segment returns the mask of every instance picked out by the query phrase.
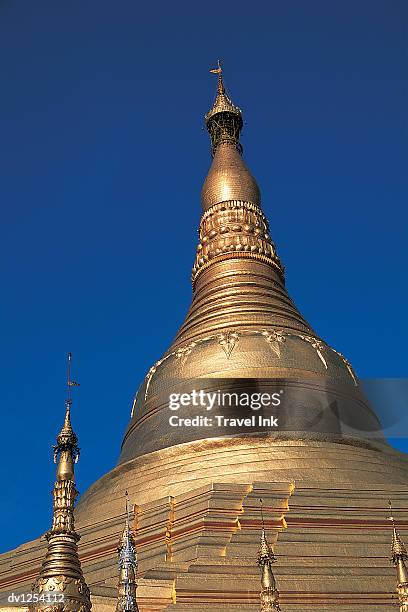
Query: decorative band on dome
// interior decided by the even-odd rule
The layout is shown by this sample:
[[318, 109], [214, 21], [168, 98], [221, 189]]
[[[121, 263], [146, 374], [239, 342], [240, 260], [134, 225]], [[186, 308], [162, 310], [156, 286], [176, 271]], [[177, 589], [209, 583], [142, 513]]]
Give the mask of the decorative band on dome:
[[269, 233], [269, 223], [259, 206], [251, 202], [236, 200], [230, 200], [216, 203], [204, 213], [200, 222], [199, 235], [199, 242], [192, 274], [193, 282], [201, 270], [206, 269], [211, 262], [232, 258], [247, 257], [268, 262], [278, 269], [283, 281], [284, 275], [284, 270], [277, 254], [275, 245]]
[[209, 217], [221, 211], [228, 210], [232, 210], [240, 208], [244, 208], [255, 213], [259, 215], [265, 223], [268, 223], [267, 219], [259, 205], [252, 202], [247, 201], [243, 200], [225, 200], [212, 205], [212, 206], [203, 213], [201, 221], [202, 222]]
[[253, 259], [267, 263], [276, 268], [280, 274], [284, 283], [284, 271], [282, 265], [279, 260], [273, 258], [263, 254], [245, 251], [236, 251], [234, 252], [222, 253], [204, 262], [201, 266], [193, 268], [192, 278], [193, 286], [200, 273], [206, 269], [213, 263], [234, 258], [244, 258]]

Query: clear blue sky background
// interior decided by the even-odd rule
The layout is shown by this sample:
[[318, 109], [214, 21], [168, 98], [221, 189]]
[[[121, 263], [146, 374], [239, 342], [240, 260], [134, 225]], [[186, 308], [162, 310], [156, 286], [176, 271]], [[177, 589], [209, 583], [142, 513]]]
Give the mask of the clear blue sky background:
[[220, 3], [108, 1], [0, 0], [0, 100], [1, 304], [0, 398], [1, 404], [1, 549], [9, 549], [49, 528], [54, 471], [50, 447], [63, 420], [66, 352], [74, 353], [74, 377], [81, 383], [73, 408], [73, 420], [83, 450], [77, 471], [81, 491], [115, 464], [135, 391], [150, 365], [164, 352], [181, 323], [191, 298], [190, 276], [200, 215], [199, 192], [210, 161], [208, 136], [202, 129], [202, 118], [214, 98], [215, 79], [208, 71], [220, 56], [224, 61], [226, 83], [234, 101], [245, 110], [244, 148], [246, 160], [259, 181], [272, 233], [287, 270], [287, 285], [300, 310], [321, 336], [348, 357], [361, 377], [402, 377], [407, 375], [407, 175], [407, 39], [408, 3], [404, 0], [307, 0]]

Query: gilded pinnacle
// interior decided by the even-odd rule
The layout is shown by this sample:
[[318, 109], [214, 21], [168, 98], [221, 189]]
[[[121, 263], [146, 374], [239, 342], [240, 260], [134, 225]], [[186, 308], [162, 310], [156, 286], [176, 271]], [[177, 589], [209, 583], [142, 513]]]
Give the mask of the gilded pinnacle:
[[406, 548], [403, 542], [400, 537], [399, 533], [397, 532], [395, 527], [393, 527], [392, 553], [392, 558], [394, 565], [398, 560], [399, 558], [403, 558], [404, 560], [408, 559], [408, 556]]
[[71, 460], [75, 463], [77, 462], [80, 452], [78, 445], [78, 439], [72, 427], [70, 414], [72, 402], [71, 395], [71, 386], [79, 386], [77, 382], [72, 381], [70, 375], [72, 355], [68, 352], [68, 362], [67, 387], [68, 397], [65, 402], [66, 408], [64, 423], [62, 428], [57, 437], [57, 444], [53, 447], [54, 453], [54, 463], [57, 459], [57, 456], [66, 451], [64, 455], [70, 455]]
[[212, 73], [218, 75], [217, 82], [217, 90], [215, 99], [212, 107], [205, 117], [206, 123], [217, 113], [232, 113], [242, 118], [242, 112], [240, 108], [234, 105], [227, 93], [225, 87], [222, 74], [221, 61], [218, 59], [218, 67], [209, 71]]
[[125, 526], [118, 547], [118, 568], [119, 572], [118, 593], [118, 599], [116, 608], [116, 612], [139, 612], [136, 597], [136, 591], [137, 587], [136, 578], [137, 567], [138, 567], [134, 536], [131, 528], [130, 517], [130, 506], [128, 494], [126, 490], [126, 513]]
[[118, 547], [118, 551], [122, 551], [125, 548], [129, 550], [135, 547], [134, 539], [131, 527], [130, 510], [130, 504], [128, 492], [126, 490], [125, 494], [126, 504], [126, 511], [125, 526], [123, 530], [121, 539], [120, 543]]
[[[79, 451], [77, 437], [72, 428], [70, 417], [71, 400], [67, 399], [64, 424], [57, 438], [57, 443], [54, 447], [54, 461], [58, 460], [56, 479], [52, 493], [53, 497], [53, 516], [52, 527], [46, 534], [48, 545], [46, 554], [38, 577], [33, 586], [33, 592], [40, 594], [44, 592], [63, 593], [65, 598], [64, 612], [89, 612], [91, 608], [90, 593], [83, 576], [78, 554], [77, 543], [80, 537], [75, 531], [74, 512], [75, 501], [78, 494], [75, 484], [74, 464], [78, 458]], [[35, 610], [42, 610], [40, 605]]]
[[400, 608], [400, 612], [408, 612], [408, 571], [405, 562], [408, 558], [407, 550], [399, 534], [396, 529], [395, 523], [392, 511], [392, 505], [390, 500], [389, 502], [390, 514], [389, 519], [392, 523], [393, 528], [392, 547], [392, 555], [391, 559], [396, 568], [397, 574], [397, 582], [396, 591], [397, 591]]
[[[193, 300], [187, 316], [171, 346], [150, 368], [134, 402], [130, 422], [124, 438], [119, 464], [146, 453], [190, 441], [207, 439], [208, 427], [194, 428], [194, 432], [184, 428], [167, 426], [164, 408], [168, 389], [176, 389], [176, 381], [183, 377], [198, 378], [222, 376], [238, 379], [280, 379], [285, 387], [292, 378], [300, 381], [297, 392], [304, 394], [304, 401], [296, 414], [289, 414], [284, 426], [294, 439], [322, 438], [335, 442], [341, 437], [351, 439], [343, 429], [338, 417], [344, 410], [351, 415], [350, 427], [365, 438], [364, 432], [379, 431], [379, 422], [358, 388], [352, 368], [345, 358], [320, 339], [293, 303], [284, 286], [284, 270], [271, 235], [268, 221], [261, 207], [261, 195], [257, 183], [240, 154], [239, 131], [242, 119], [236, 107], [220, 110], [220, 101], [226, 94], [221, 65], [213, 70], [218, 79], [215, 105], [206, 118], [214, 155], [201, 192], [202, 215], [193, 269]], [[339, 415], [331, 414], [311, 424], [307, 413], [320, 399], [321, 393], [339, 403]], [[221, 436], [226, 432], [215, 422], [212, 435]], [[153, 435], [158, 425], [163, 428], [162, 436]], [[345, 384], [345, 393], [338, 395], [337, 386]], [[312, 375], [317, 385], [308, 384]], [[144, 418], [148, 412], [153, 418]]]
[[394, 518], [392, 512], [392, 506], [391, 501], [389, 501], [390, 513], [389, 519], [392, 523], [393, 527], [392, 548], [392, 561], [396, 566], [399, 559], [408, 560], [408, 553], [405, 545], [396, 529]]
[[273, 563], [277, 560], [270, 546], [267, 541], [265, 529], [263, 527], [261, 535], [261, 543], [258, 555], [258, 565], [262, 565], [266, 563]]
[[[244, 210], [239, 216], [243, 218], [247, 216], [251, 224], [254, 223], [254, 227], [259, 227], [262, 223], [261, 219], [252, 216], [263, 215], [259, 208], [261, 199], [258, 185], [242, 158], [242, 147], [240, 143], [240, 133], [243, 125], [241, 110], [233, 104], [226, 92], [224, 84], [220, 64], [217, 69], [210, 71], [218, 74], [217, 92], [214, 104], [205, 117], [207, 129], [211, 140], [213, 160], [211, 167], [204, 182], [201, 194], [201, 201], [204, 211], [211, 209], [218, 204], [229, 203], [238, 203], [244, 207], [257, 207], [247, 214]], [[215, 248], [215, 254], [222, 255], [236, 249], [250, 252], [254, 258], [259, 255], [263, 255], [263, 247], [259, 241], [259, 236], [254, 234], [248, 238], [248, 245], [246, 236], [240, 243], [238, 235], [236, 245], [232, 236], [221, 236], [223, 243]], [[206, 260], [207, 253], [199, 254], [195, 272]], [[266, 256], [274, 252], [274, 248], [268, 244]], [[232, 254], [236, 258], [236, 251]]]
[[263, 517], [262, 504], [262, 499], [261, 501], [262, 530], [260, 547], [258, 555], [258, 564], [261, 570], [261, 590], [260, 595], [261, 605], [260, 612], [280, 612], [281, 609], [279, 603], [279, 591], [277, 590], [275, 578], [272, 571], [272, 564], [277, 560], [267, 540], [266, 535]]
[[78, 439], [72, 427], [70, 414], [71, 406], [71, 401], [66, 400], [66, 409], [64, 423], [62, 428], [59, 433], [57, 437], [57, 443], [54, 447], [54, 451], [55, 455], [62, 451], [66, 449], [70, 449], [75, 456], [76, 460], [79, 454]]
[[216, 96], [213, 105], [205, 117], [206, 126], [211, 138], [213, 156], [219, 144], [228, 143], [233, 145], [241, 152], [242, 148], [239, 142], [240, 133], [243, 124], [241, 111], [231, 100], [226, 91], [223, 79], [221, 64], [218, 60], [218, 68], [209, 71], [218, 75]]

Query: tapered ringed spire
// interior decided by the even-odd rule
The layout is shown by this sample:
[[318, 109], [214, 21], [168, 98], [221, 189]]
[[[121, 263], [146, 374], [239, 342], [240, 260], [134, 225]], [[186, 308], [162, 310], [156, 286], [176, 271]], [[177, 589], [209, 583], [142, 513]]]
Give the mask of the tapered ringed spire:
[[45, 535], [48, 543], [47, 551], [38, 576], [33, 586], [33, 592], [44, 597], [51, 593], [54, 598], [50, 602], [50, 606], [39, 605], [32, 608], [37, 611], [62, 609], [66, 612], [89, 612], [91, 609], [90, 592], [83, 575], [78, 555], [77, 541], [81, 538], [75, 530], [74, 511], [75, 502], [78, 495], [75, 483], [74, 465], [78, 459], [79, 453], [78, 440], [71, 423], [70, 412], [72, 402], [70, 394], [70, 386], [78, 386], [70, 378], [71, 353], [68, 353], [68, 395], [65, 403], [66, 409], [63, 427], [57, 437], [56, 443], [53, 447], [54, 461], [57, 465], [56, 480], [52, 493], [53, 497], [53, 519], [51, 528]]

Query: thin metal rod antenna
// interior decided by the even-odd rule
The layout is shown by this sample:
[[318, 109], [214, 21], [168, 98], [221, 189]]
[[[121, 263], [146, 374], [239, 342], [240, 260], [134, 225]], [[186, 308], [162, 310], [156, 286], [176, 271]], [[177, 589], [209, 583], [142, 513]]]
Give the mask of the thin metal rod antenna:
[[261, 497], [260, 499], [260, 505], [261, 513], [262, 527], [263, 531], [265, 528], [264, 520], [263, 509], [263, 501]]
[[217, 65], [218, 78], [217, 81], [217, 89], [218, 93], [223, 93], [224, 88], [222, 74], [222, 61], [219, 59], [218, 58]]
[[389, 519], [392, 523], [395, 528], [395, 523], [393, 513], [392, 504], [391, 500], [388, 500], [388, 502], [390, 513]]
[[68, 354], [67, 379], [67, 388], [68, 396], [67, 401], [70, 406], [72, 400], [71, 399], [71, 361], [72, 355], [70, 351]]
[[224, 89], [222, 75], [222, 60], [218, 59], [217, 62], [217, 68], [213, 69], [210, 70], [211, 73], [216, 74], [217, 74], [218, 77], [217, 82], [217, 93], [220, 94], [224, 92]]
[[127, 490], [125, 491], [126, 503], [126, 509], [127, 525], [128, 531], [130, 528], [130, 512], [129, 495]]

